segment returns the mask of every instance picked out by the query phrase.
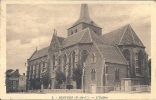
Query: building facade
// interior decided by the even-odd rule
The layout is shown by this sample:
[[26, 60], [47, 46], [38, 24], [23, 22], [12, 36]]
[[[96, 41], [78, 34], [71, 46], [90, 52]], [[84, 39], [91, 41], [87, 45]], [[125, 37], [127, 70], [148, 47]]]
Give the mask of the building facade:
[[6, 90], [7, 94], [9, 92], [25, 92], [26, 90], [26, 77], [24, 72], [22, 76], [21, 74], [20, 76], [19, 71], [17, 68], [16, 70], [8, 69], [6, 72]]
[[84, 89], [84, 91], [88, 93], [90, 92], [94, 92], [95, 88], [99, 87], [108, 86], [119, 86], [117, 87], [125, 86], [123, 87], [140, 84], [145, 84], [147, 83], [143, 80], [148, 77], [148, 66], [147, 68], [148, 56], [145, 51], [145, 47], [140, 40], [132, 28], [129, 24], [122, 27], [118, 29], [106, 34], [102, 34], [102, 28], [100, 27], [93, 21], [90, 18], [88, 7], [86, 4], [82, 4], [81, 7], [80, 17], [71, 27], [67, 29], [67, 37], [65, 38], [57, 36], [57, 31], [54, 31], [51, 42], [49, 46], [40, 50], [36, 50], [31, 56], [28, 60], [27, 75], [27, 90], [38, 89], [62, 89], [66, 88], [75, 89]]

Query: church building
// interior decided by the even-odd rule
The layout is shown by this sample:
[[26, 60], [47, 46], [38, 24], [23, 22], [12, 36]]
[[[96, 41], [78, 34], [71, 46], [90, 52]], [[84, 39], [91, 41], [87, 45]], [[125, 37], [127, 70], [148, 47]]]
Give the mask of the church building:
[[145, 47], [137, 35], [129, 24], [105, 34], [102, 34], [102, 28], [95, 23], [90, 17], [88, 8], [88, 4], [82, 4], [79, 18], [72, 26], [67, 29], [67, 38], [57, 36], [57, 31], [54, 31], [51, 41], [50, 45], [40, 50], [36, 50], [30, 57], [27, 61], [28, 62], [27, 71], [27, 90], [40, 89], [82, 89], [86, 93], [92, 93], [96, 92], [97, 93], [101, 91], [101, 87], [120, 87], [121, 90], [126, 91], [130, 90], [129, 86], [138, 85], [143, 85], [148, 83], [144, 80], [148, 75], [148, 69], [147, 65], [148, 59], [148, 55], [145, 50]]

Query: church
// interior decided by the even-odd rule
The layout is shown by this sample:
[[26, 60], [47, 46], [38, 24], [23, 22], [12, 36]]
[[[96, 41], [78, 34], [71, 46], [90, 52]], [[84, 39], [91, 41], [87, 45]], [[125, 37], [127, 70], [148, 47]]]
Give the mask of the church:
[[[148, 55], [145, 50], [145, 47], [135, 32], [132, 28], [130, 24], [128, 24], [122, 27], [105, 34], [102, 34], [102, 28], [91, 19], [89, 13], [88, 4], [82, 4], [79, 18], [72, 26], [67, 29], [67, 38], [57, 36], [57, 31], [54, 31], [51, 41], [50, 45], [40, 50], [36, 49], [29, 59], [27, 59], [28, 64], [27, 69], [27, 90], [42, 89], [83, 89], [83, 92], [88, 93], [99, 93], [101, 90], [101, 88], [109, 87], [120, 87], [120, 90], [125, 91], [130, 91], [130, 86], [139, 85], [143, 85], [147, 84], [146, 79], [148, 75], [148, 69], [147, 65], [148, 61]], [[108, 88], [104, 91], [108, 91]]]

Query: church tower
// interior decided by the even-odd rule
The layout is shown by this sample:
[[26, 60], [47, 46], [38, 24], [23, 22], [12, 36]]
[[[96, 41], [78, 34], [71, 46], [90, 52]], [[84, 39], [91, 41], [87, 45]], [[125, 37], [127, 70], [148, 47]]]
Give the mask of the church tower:
[[88, 27], [94, 31], [98, 36], [101, 35], [102, 35], [102, 28], [99, 27], [95, 22], [91, 20], [89, 14], [88, 5], [86, 4], [82, 4], [81, 7], [80, 16], [78, 20], [68, 29], [68, 35], [66, 36], [69, 36], [73, 34], [75, 34], [80, 31]]

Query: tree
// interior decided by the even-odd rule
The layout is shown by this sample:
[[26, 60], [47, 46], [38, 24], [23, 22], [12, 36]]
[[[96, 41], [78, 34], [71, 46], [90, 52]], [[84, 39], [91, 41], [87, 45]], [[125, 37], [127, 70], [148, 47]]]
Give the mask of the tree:
[[55, 78], [57, 82], [57, 86], [59, 86], [55, 88], [60, 88], [60, 86], [64, 81], [65, 83], [66, 78], [64, 73], [60, 70], [60, 69], [59, 67], [56, 71], [56, 77]]
[[79, 65], [78, 64], [76, 68], [73, 68], [73, 76], [72, 77], [73, 81], [77, 81], [76, 82], [77, 89], [81, 89], [82, 75], [82, 67]]

